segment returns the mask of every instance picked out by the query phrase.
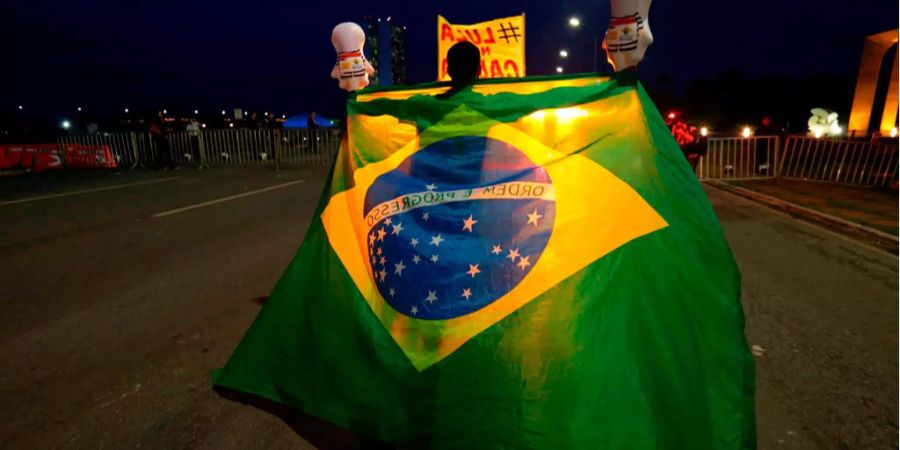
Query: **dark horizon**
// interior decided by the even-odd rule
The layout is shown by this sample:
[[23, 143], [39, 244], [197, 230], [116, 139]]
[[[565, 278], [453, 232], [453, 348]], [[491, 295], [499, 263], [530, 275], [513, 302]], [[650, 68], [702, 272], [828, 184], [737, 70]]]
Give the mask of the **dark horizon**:
[[[572, 1], [554, 4], [533, 1], [479, 2], [467, 0], [439, 7], [407, 1], [374, 3], [352, 1], [335, 8], [330, 5], [303, 5], [285, 2], [228, 4], [216, 3], [139, 2], [128, 4], [102, 0], [75, 3], [35, 0], [25, 4], [0, 6], [0, 39], [11, 44], [8, 69], [0, 74], [0, 110], [11, 115], [21, 103], [28, 114], [55, 117], [73, 116], [80, 105], [86, 114], [114, 115], [127, 107], [133, 111], [149, 111], [159, 108], [212, 115], [238, 108], [292, 114], [315, 110], [333, 118], [341, 111], [343, 94], [329, 75], [335, 55], [329, 39], [332, 26], [342, 21], [359, 21], [364, 16], [389, 17], [408, 28], [409, 83], [433, 81], [436, 75], [436, 16], [441, 13], [452, 22], [469, 23], [525, 12], [527, 75], [552, 74], [559, 61], [558, 50], [565, 47], [571, 55], [565, 66], [568, 73], [590, 71], [594, 35], [600, 40], [608, 22], [608, 2]], [[658, 1], [651, 7], [650, 20], [655, 40], [640, 68], [640, 78], [649, 83], [669, 76], [679, 92], [693, 79], [714, 77], [734, 70], [752, 79], [762, 76], [853, 78], [857, 70], [865, 36], [897, 27], [896, 3], [884, 1], [803, 0], [784, 5], [774, 1], [729, 3], [704, 0], [691, 7]], [[571, 30], [564, 23], [572, 14], [582, 18], [582, 30]], [[602, 72], [610, 70], [600, 54]], [[850, 105], [820, 105], [839, 109]]]

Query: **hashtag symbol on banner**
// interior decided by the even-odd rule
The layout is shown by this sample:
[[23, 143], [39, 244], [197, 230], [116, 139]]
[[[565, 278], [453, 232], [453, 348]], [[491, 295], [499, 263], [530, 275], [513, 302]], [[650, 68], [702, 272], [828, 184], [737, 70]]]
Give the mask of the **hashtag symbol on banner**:
[[521, 28], [514, 25], [510, 22], [508, 22], [508, 28], [501, 23], [499, 31], [501, 33], [499, 37], [500, 39], [504, 39], [507, 44], [509, 44], [511, 38], [516, 40], [514, 41], [519, 43], [519, 37], [522, 36], [516, 32]]

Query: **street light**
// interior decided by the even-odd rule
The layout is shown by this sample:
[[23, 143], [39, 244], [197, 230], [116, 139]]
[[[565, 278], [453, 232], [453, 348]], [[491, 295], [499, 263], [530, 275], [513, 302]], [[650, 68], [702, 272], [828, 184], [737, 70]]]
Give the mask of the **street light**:
[[898, 135], [898, 129], [897, 127], [893, 127], [890, 131], [890, 137], [892, 138], [896, 138]]
[[746, 138], [750, 138], [752, 136], [753, 132], [749, 126], [744, 126], [741, 133], [742, 137]]
[[575, 27], [579, 27], [581, 24], [580, 19], [577, 17], [571, 17], [568, 22], [570, 26]]
[[18, 110], [22, 110], [24, 109], [23, 105], [19, 105], [18, 108]]
[[568, 53], [567, 50], [563, 50], [565, 49], [561, 50], [560, 49], [559, 56], [563, 58], [567, 58], [568, 57]]
[[706, 137], [707, 137], [709, 132], [708, 128], [704, 126], [705, 127], [701, 127], [700, 132], [701, 136]]
[[559, 66], [556, 67], [556, 72], [559, 73], [563, 73], [563, 67]]
[[62, 128], [67, 130], [71, 127], [71, 123], [67, 120], [63, 120], [61, 124], [61, 126]]
[[198, 109], [195, 109], [194, 112], [195, 115], [199, 113]]
[[77, 111], [80, 112], [82, 112], [82, 107], [78, 106], [80, 107], [77, 107]]

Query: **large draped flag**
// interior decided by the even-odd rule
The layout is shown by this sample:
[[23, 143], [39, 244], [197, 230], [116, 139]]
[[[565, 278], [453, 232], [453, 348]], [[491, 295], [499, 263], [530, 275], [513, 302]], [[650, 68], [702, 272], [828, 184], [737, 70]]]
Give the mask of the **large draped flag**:
[[443, 84], [363, 91], [347, 100], [346, 136], [303, 244], [226, 366], [214, 374], [214, 385], [282, 403], [368, 437], [418, 448], [455, 449], [731, 449], [755, 448], [754, 365], [744, 336], [739, 273], [710, 204], [652, 102], [630, 73], [613, 75], [486, 80], [455, 93]]

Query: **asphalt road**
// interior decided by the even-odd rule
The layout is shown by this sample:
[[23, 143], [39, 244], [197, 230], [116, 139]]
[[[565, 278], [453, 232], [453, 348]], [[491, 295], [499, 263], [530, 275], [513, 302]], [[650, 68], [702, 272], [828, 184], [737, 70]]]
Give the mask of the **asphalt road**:
[[[205, 171], [48, 174], [38, 177], [0, 177], [0, 449], [102, 448], [243, 449], [313, 448], [273, 415], [221, 399], [210, 390], [210, 369], [221, 366], [260, 308], [259, 298], [267, 295], [303, 238], [325, 178], [323, 171], [244, 169]], [[762, 449], [897, 448], [898, 259], [721, 192], [709, 191], [742, 272], [748, 338], [757, 349], [759, 444]]]

